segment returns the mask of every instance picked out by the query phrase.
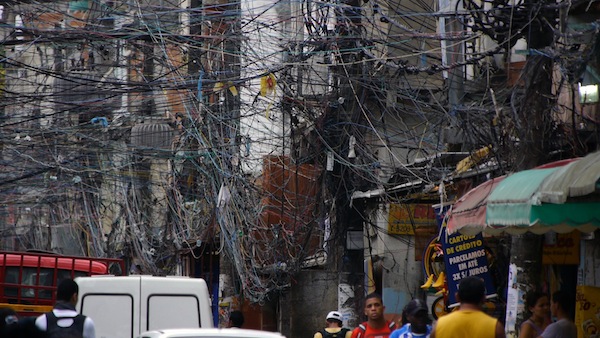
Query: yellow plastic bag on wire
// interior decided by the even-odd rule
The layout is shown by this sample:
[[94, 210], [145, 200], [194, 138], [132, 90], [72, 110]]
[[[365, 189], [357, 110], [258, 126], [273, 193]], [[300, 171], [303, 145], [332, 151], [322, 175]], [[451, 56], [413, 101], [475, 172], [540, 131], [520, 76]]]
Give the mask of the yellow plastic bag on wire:
[[[275, 77], [274, 74], [270, 73], [260, 78], [261, 79], [260, 84], [260, 95], [264, 97], [272, 93], [275, 93], [276, 87], [277, 82]], [[270, 102], [265, 111], [265, 116], [270, 119], [270, 109], [272, 105]]]
[[260, 78], [261, 79], [260, 84], [260, 94], [263, 96], [267, 96], [267, 95], [275, 92], [277, 82], [275, 77], [274, 74], [270, 73]]

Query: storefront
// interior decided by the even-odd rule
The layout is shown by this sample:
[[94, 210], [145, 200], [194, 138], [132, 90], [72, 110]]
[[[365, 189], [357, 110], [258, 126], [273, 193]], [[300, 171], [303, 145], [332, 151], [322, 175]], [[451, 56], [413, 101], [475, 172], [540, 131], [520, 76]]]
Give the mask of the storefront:
[[[600, 226], [600, 151], [584, 157], [557, 162], [492, 179], [469, 191], [457, 201], [449, 212], [447, 227], [449, 234], [458, 232], [468, 235], [478, 234], [516, 236], [529, 232], [543, 237], [543, 245], [540, 254], [545, 289], [550, 292], [560, 288], [572, 289], [577, 298], [576, 322], [580, 337], [587, 337], [600, 331], [600, 317], [596, 317], [596, 309], [600, 310], [600, 281], [594, 272], [599, 260], [594, 248], [597, 244], [594, 234]], [[528, 286], [514, 284], [517, 274], [530, 272], [520, 267], [517, 260], [510, 264], [508, 273], [507, 306], [505, 325], [507, 333], [514, 334], [519, 325], [516, 321], [516, 314], [523, 311], [523, 296]]]

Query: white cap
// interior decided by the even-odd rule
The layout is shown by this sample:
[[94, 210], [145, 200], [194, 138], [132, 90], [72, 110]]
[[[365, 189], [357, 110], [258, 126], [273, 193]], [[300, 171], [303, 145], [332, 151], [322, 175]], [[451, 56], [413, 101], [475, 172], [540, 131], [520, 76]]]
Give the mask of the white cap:
[[326, 318], [327, 320], [332, 319], [339, 320], [337, 321], [343, 322], [342, 315], [340, 312], [336, 311], [332, 311], [330, 312], [329, 312]]

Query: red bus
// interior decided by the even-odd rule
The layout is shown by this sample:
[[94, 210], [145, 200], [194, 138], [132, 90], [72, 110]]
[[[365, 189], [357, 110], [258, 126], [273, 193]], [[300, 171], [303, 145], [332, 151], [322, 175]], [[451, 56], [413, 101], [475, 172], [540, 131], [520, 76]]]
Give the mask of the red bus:
[[83, 257], [77, 256], [68, 256], [48, 253], [16, 252], [0, 251], [0, 307], [7, 306], [13, 308], [20, 316], [29, 316], [38, 315], [51, 310], [56, 300], [56, 288], [62, 279], [94, 275], [124, 275], [125, 267], [123, 260], [119, 259]]

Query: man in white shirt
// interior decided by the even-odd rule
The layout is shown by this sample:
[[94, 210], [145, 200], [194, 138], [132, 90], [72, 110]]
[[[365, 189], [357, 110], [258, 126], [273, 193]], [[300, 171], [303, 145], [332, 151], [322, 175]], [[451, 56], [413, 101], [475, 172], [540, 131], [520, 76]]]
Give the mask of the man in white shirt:
[[59, 284], [57, 290], [57, 301], [52, 311], [42, 315], [36, 319], [35, 324], [40, 330], [46, 332], [48, 338], [59, 337], [65, 336], [70, 337], [95, 338], [95, 329], [94, 324], [91, 318], [78, 314], [75, 308], [78, 297], [78, 286], [76, 282], [71, 279], [64, 279]]

